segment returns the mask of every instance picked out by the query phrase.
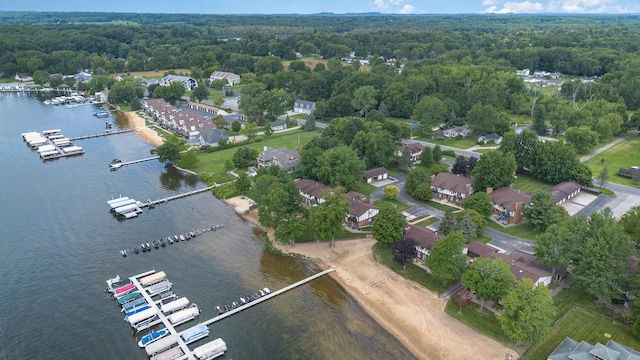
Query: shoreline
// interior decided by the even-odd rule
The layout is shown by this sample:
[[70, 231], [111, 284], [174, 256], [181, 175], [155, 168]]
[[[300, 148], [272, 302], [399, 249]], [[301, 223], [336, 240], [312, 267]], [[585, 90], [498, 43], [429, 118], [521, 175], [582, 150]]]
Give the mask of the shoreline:
[[165, 139], [158, 135], [156, 131], [147, 127], [145, 119], [143, 118], [134, 111], [131, 111], [122, 113], [127, 117], [128, 121], [129, 127], [135, 129], [135, 133], [143, 140], [148, 143], [156, 147], [162, 145]]
[[[297, 244], [292, 248], [273, 241], [273, 245], [285, 254], [297, 253], [314, 262], [322, 269], [333, 268], [334, 272], [329, 274], [359, 305], [369, 316], [394, 337], [418, 359], [505, 359], [508, 353], [513, 355], [512, 359], [519, 359], [519, 354], [514, 350], [480, 333], [448, 315], [444, 311], [446, 302], [433, 292], [397, 275], [374, 259], [372, 248], [376, 239], [361, 239], [337, 241], [335, 248], [330, 248], [327, 243], [320, 242]], [[239, 216], [266, 232], [273, 239], [273, 230], [264, 228], [259, 222], [256, 211], [247, 212], [249, 199], [236, 198], [222, 200], [232, 207]]]

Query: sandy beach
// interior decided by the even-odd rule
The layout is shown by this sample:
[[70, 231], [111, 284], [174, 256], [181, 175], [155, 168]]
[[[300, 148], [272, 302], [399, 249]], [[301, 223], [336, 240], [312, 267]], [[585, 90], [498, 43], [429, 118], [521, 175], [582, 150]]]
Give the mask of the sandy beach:
[[[275, 244], [281, 251], [301, 254], [313, 260], [322, 268], [334, 268], [334, 272], [330, 274], [359, 304], [367, 313], [397, 339], [419, 359], [506, 359], [508, 354], [512, 354], [514, 359], [520, 357], [515, 351], [478, 332], [446, 314], [444, 310], [446, 302], [434, 293], [403, 278], [377, 262], [373, 259], [372, 246], [377, 242], [373, 239], [338, 241], [333, 249], [328, 244], [320, 242], [299, 244], [292, 247]], [[247, 214], [249, 200], [238, 197], [226, 200], [241, 215], [258, 226], [257, 215], [255, 210]]]
[[152, 145], [157, 146], [162, 145], [164, 139], [158, 135], [156, 131], [147, 127], [146, 128], [146, 123], [144, 118], [143, 118], [134, 111], [125, 112], [126, 117], [127, 116], [130, 127], [136, 129], [136, 134], [142, 138], [146, 142]]

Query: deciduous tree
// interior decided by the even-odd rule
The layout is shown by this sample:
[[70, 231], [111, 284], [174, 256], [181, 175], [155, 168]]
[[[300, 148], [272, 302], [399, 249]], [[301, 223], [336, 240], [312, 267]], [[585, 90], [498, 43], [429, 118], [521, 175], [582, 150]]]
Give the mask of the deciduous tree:
[[572, 235], [569, 231], [569, 227], [565, 224], [553, 224], [547, 228], [545, 232], [539, 235], [534, 247], [535, 256], [537, 260], [546, 265], [551, 267], [552, 271], [552, 277], [555, 278], [556, 270], [565, 268], [569, 265], [572, 255]]
[[466, 266], [466, 256], [463, 252], [465, 241], [461, 232], [455, 231], [436, 242], [433, 246], [425, 263], [430, 270], [430, 275], [444, 284], [460, 279]]
[[492, 215], [493, 211], [493, 202], [491, 198], [484, 192], [475, 192], [462, 206], [466, 209], [473, 209], [486, 218], [488, 218]]
[[498, 151], [489, 151], [482, 156], [478, 161], [477, 164], [472, 172], [475, 178], [474, 183], [474, 189], [477, 191], [484, 191], [489, 187], [496, 189], [503, 186], [510, 186], [515, 180], [516, 161], [513, 154], [510, 153], [504, 154]]
[[330, 247], [334, 247], [335, 236], [343, 227], [345, 219], [350, 207], [349, 203], [343, 198], [344, 191], [339, 187], [329, 191], [325, 191], [323, 195], [324, 202], [311, 210], [310, 221], [315, 234], [324, 241], [331, 241]]
[[406, 270], [406, 264], [413, 260], [416, 256], [416, 248], [417, 242], [412, 238], [403, 237], [392, 245], [392, 252], [394, 261], [402, 265], [403, 265], [403, 270]]
[[159, 157], [158, 160], [162, 163], [176, 163], [180, 158], [180, 152], [182, 148], [183, 141], [179, 137], [175, 135], [170, 135], [165, 138], [165, 142], [156, 149], [157, 153]]
[[560, 221], [560, 214], [557, 209], [557, 206], [553, 197], [548, 191], [541, 191], [533, 194], [529, 203], [523, 206], [522, 211], [523, 215], [528, 221], [535, 231], [544, 232], [547, 228], [547, 227]]
[[405, 185], [405, 189], [409, 195], [413, 194], [416, 190], [418, 186], [423, 183], [429, 184], [430, 180], [430, 174], [428, 170], [422, 167], [416, 167], [406, 176]]
[[477, 258], [471, 265], [467, 271], [462, 276], [462, 281], [465, 286], [473, 291], [481, 300], [481, 310], [484, 308], [484, 299], [490, 299], [501, 298], [507, 294], [513, 285], [516, 279], [514, 275], [510, 272], [510, 266], [501, 259], [483, 258]]
[[518, 344], [531, 341], [535, 342], [541, 339], [550, 328], [555, 316], [555, 308], [549, 291], [547, 287], [539, 283], [534, 285], [534, 281], [528, 278], [523, 278], [502, 300], [503, 309], [498, 319], [502, 329], [507, 336], [513, 341]]
[[387, 245], [392, 244], [399, 240], [402, 236], [406, 225], [406, 221], [400, 212], [394, 207], [388, 204], [381, 207], [372, 224], [372, 234], [375, 239], [380, 242]]
[[384, 196], [385, 198], [390, 200], [393, 199], [399, 195], [400, 191], [400, 190], [397, 186], [391, 185], [389, 185], [384, 188]]
[[334, 186], [341, 186], [348, 190], [353, 189], [357, 183], [361, 182], [365, 167], [363, 162], [359, 160], [358, 156], [354, 150], [347, 146], [342, 145], [328, 149], [319, 156], [315, 172], [319, 180]]

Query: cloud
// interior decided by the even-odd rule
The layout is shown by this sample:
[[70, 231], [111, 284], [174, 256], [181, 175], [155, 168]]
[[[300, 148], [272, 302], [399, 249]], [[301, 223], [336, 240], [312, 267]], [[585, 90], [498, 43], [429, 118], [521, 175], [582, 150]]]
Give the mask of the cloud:
[[405, 0], [389, 0], [390, 3], [394, 5], [398, 5], [402, 4]]
[[370, 3], [370, 4], [375, 6], [380, 9], [385, 9], [389, 7], [387, 6], [389, 5], [385, 4], [384, 0], [374, 0], [374, 1]]
[[[534, 2], [526, 1], [518, 2], [508, 1], [503, 4], [501, 4], [502, 8], [498, 10], [498, 6], [493, 5], [484, 10], [483, 13], [495, 13], [499, 14], [516, 13], [532, 13], [541, 12], [545, 10], [545, 6], [539, 2]], [[485, 0], [485, 2], [492, 1], [496, 4], [498, 3], [493, 0]]]
[[549, 5], [549, 9], [552, 11], [560, 11], [570, 13], [579, 13], [608, 12], [626, 12], [621, 6], [615, 6], [616, 0], [550, 0]]
[[403, 14], [412, 14], [416, 12], [416, 10], [415, 6], [407, 4], [408, 5], [404, 5], [400, 10], [399, 8], [398, 13]]
[[501, 0], [484, 0], [482, 3], [482, 5], [489, 6], [495, 5], [501, 2], [499, 1]]

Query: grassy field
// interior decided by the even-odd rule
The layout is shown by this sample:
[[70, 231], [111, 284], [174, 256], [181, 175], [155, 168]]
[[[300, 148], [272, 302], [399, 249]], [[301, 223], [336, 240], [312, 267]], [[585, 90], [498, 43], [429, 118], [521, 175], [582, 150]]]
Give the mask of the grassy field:
[[[199, 161], [193, 170], [197, 173], [207, 175], [219, 183], [229, 179], [224, 169], [224, 163], [226, 159], [231, 159], [237, 148], [230, 148], [218, 152], [198, 154]], [[272, 135], [271, 137], [260, 142], [248, 145], [243, 145], [254, 149], [259, 152], [263, 151], [264, 146], [273, 147], [285, 147], [288, 149], [298, 148], [303, 146], [319, 133], [315, 131], [306, 132], [299, 130], [294, 130]]]
[[462, 210], [456, 207], [443, 204], [440, 203], [435, 201], [431, 200], [423, 204], [425, 204], [426, 205], [442, 211], [452, 210], [454, 213]]
[[[326, 66], [327, 66], [327, 60], [322, 59], [319, 57], [305, 57], [303, 58], [297, 59], [300, 60], [304, 61], [305, 65], [312, 69], [313, 70], [317, 64], [322, 63]], [[284, 69], [288, 69], [290, 64], [293, 61], [284, 61], [282, 62]]]
[[547, 183], [534, 178], [528, 175], [518, 173], [513, 188], [520, 190], [524, 192], [528, 192], [533, 193], [541, 191], [547, 191], [552, 188], [554, 184]]
[[353, 190], [362, 194], [369, 196], [375, 191], [376, 187], [370, 184], [367, 184], [363, 182], [357, 184], [355, 188]]
[[[603, 167], [600, 162], [603, 157], [608, 167], [609, 182], [629, 186], [636, 187], [639, 185], [633, 183], [631, 179], [619, 176], [617, 174], [619, 167], [628, 168], [632, 166], [640, 166], [640, 158], [638, 153], [640, 152], [640, 137], [636, 136], [632, 136], [584, 163], [592, 170], [592, 172], [597, 179]], [[599, 181], [594, 181], [594, 183], [599, 184]]]
[[[426, 141], [437, 145], [441, 145], [463, 149], [467, 149], [473, 146], [478, 145], [475, 138], [465, 138], [460, 140], [449, 138], [445, 138], [443, 139], [427, 139]], [[487, 146], [496, 146], [493, 144], [487, 144]]]
[[534, 232], [530, 225], [526, 224], [514, 225], [508, 227], [504, 227], [496, 223], [492, 220], [487, 221], [487, 227], [496, 231], [509, 235], [525, 239], [536, 240], [539, 233]]
[[374, 255], [376, 260], [389, 268], [396, 273], [403, 277], [415, 282], [428, 289], [435, 292], [441, 293], [447, 290], [449, 287], [436, 280], [427, 274], [426, 270], [412, 263], [408, 263], [406, 266], [406, 270], [403, 270], [403, 266], [393, 261], [393, 256], [391, 251], [391, 247], [377, 242], [374, 246]]
[[484, 334], [510, 347], [514, 346], [504, 334], [494, 313], [486, 309], [479, 313], [479, 305], [475, 304], [475, 303], [467, 307], [461, 309], [451, 300], [446, 303], [445, 312], [455, 318]]
[[530, 360], [545, 359], [567, 336], [577, 341], [586, 341], [593, 345], [598, 342], [605, 344], [611, 339], [626, 346], [636, 349], [640, 349], [640, 342], [622, 325], [589, 313], [581, 309], [571, 309], [561, 318], [556, 323], [550, 331], [521, 358], [524, 360]]
[[399, 211], [402, 212], [407, 210], [411, 208], [407, 205], [395, 199], [390, 200], [385, 198], [382, 198], [375, 201], [374, 200], [374, 205], [381, 207], [387, 204], [388, 204], [395, 208]]
[[417, 223], [414, 224], [418, 226], [423, 226], [425, 227], [433, 224], [439, 221], [440, 221], [440, 219], [434, 216], [432, 216], [428, 218], [421, 221]]

